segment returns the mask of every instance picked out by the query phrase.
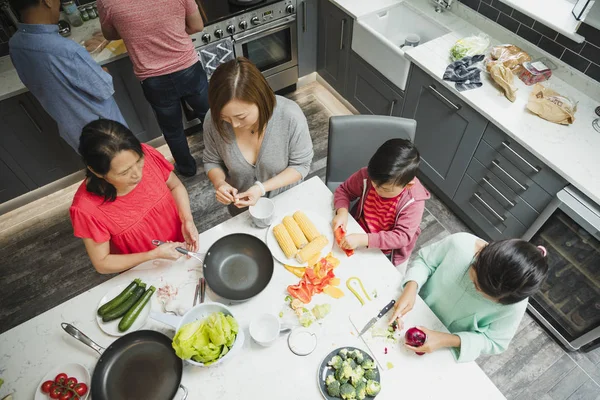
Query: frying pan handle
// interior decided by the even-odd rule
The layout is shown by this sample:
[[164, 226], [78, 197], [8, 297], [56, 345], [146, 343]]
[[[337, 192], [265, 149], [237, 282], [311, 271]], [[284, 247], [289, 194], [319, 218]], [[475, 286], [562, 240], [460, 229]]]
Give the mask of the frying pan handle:
[[70, 335], [74, 338], [85, 344], [97, 352], [101, 355], [105, 349], [93, 341], [86, 335], [74, 326], [68, 323], [61, 323], [61, 327]]
[[182, 399], [180, 400], [186, 400], [188, 395], [188, 391], [186, 387], [182, 384], [179, 385], [181, 389], [182, 389], [184, 393]]

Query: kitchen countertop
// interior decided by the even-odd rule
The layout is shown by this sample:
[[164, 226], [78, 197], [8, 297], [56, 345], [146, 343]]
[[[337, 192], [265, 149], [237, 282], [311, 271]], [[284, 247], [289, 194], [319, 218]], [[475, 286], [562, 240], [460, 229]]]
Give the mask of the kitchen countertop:
[[[311, 327], [318, 337], [318, 346], [313, 353], [305, 357], [294, 356], [289, 350], [284, 336], [273, 347], [263, 348], [253, 342], [248, 331], [249, 322], [260, 313], [267, 312], [277, 315], [284, 306], [285, 287], [299, 280], [276, 262], [273, 278], [265, 290], [248, 302], [230, 305], [247, 337], [242, 349], [231, 361], [210, 368], [184, 367], [182, 382], [190, 391], [189, 399], [232, 399], [281, 398], [284, 393], [287, 399], [320, 399], [316, 381], [317, 369], [324, 357], [335, 348], [347, 345], [367, 349], [356, 335], [348, 316], [359, 308], [359, 303], [343, 283], [351, 276], [359, 276], [369, 293], [376, 288], [380, 299], [397, 297], [401, 276], [380, 250], [361, 250], [348, 259], [335, 245], [334, 255], [342, 261], [334, 273], [342, 279], [340, 287], [346, 295], [337, 301], [324, 294], [316, 295], [312, 304], [331, 303], [332, 311], [322, 322]], [[0, 335], [0, 369], [4, 384], [0, 389], [0, 398], [15, 391], [15, 400], [31, 399], [40, 381], [48, 370], [62, 363], [76, 362], [82, 364], [91, 372], [98, 358], [97, 354], [62, 331], [59, 323], [67, 322], [76, 326], [104, 348], [116, 339], [102, 332], [96, 322], [95, 313], [99, 301], [112, 287], [128, 283], [135, 277], [159, 287], [168, 283], [179, 288], [176, 302], [190, 307], [202, 266], [193, 259], [181, 259], [176, 262], [158, 260], [140, 265]], [[448, 349], [420, 357], [406, 350], [399, 350], [403, 362], [396, 364], [393, 369], [382, 372], [382, 391], [378, 399], [410, 398], [429, 399], [451, 398], [492, 400], [505, 398], [474, 362], [457, 364]], [[317, 213], [328, 219], [332, 217], [332, 194], [319, 178], [313, 178], [274, 198], [278, 215], [290, 213], [300, 208]], [[200, 234], [200, 252], [206, 252], [211, 244], [224, 235], [241, 231], [265, 239], [266, 230], [252, 227], [248, 211]], [[406, 326], [423, 325], [432, 329], [445, 330], [444, 326], [418, 296], [415, 307], [405, 318]], [[144, 328], [158, 330], [172, 337], [175, 331], [149, 318]], [[348, 227], [350, 232], [360, 232], [362, 228], [351, 218]], [[154, 295], [152, 301], [153, 310], [158, 311], [160, 307]], [[214, 299], [214, 295], [207, 287], [207, 300]]]

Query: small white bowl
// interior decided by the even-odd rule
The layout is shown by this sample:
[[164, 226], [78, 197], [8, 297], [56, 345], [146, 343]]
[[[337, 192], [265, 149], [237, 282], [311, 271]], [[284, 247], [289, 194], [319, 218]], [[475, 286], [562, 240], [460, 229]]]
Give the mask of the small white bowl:
[[259, 228], [265, 228], [271, 225], [275, 218], [275, 205], [273, 201], [268, 198], [261, 197], [254, 206], [249, 206], [249, 211], [252, 220], [255, 225]]
[[279, 318], [271, 314], [261, 314], [251, 322], [249, 329], [250, 335], [256, 343], [264, 347], [268, 347], [274, 344], [279, 337], [281, 326]]
[[81, 400], [86, 400], [89, 396], [91, 388], [91, 378], [89, 372], [83, 365], [76, 363], [69, 363], [56, 366], [49, 370], [39, 383], [35, 393], [34, 400], [46, 400], [50, 399], [49, 395], [41, 391], [41, 385], [46, 381], [50, 380], [54, 381], [55, 377], [60, 373], [64, 373], [71, 377], [77, 378], [78, 382], [85, 383], [88, 387], [88, 391], [85, 395], [81, 397]]

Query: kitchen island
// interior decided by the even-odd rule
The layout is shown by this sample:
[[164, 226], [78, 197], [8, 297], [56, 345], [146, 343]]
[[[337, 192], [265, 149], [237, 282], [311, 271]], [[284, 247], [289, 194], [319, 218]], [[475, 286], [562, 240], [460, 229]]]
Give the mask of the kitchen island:
[[[377, 291], [379, 298], [396, 298], [402, 276], [379, 250], [361, 250], [349, 259], [334, 245], [334, 255], [342, 261], [335, 271], [345, 295], [336, 301], [324, 294], [316, 295], [312, 304], [331, 303], [331, 313], [319, 324], [311, 326], [318, 338], [317, 350], [304, 358], [291, 354], [284, 336], [271, 348], [263, 348], [252, 341], [248, 332], [249, 322], [264, 311], [277, 315], [285, 305], [284, 299], [288, 285], [297, 283], [298, 279], [276, 261], [273, 277], [265, 290], [245, 303], [230, 305], [247, 337], [242, 350], [224, 364], [208, 368], [184, 367], [182, 383], [188, 388], [190, 399], [263, 399], [320, 399], [316, 378], [318, 365], [331, 350], [344, 346], [354, 346], [367, 350], [349, 320], [349, 315], [359, 309], [360, 303], [345, 286], [346, 279], [355, 275], [360, 278], [368, 292]], [[70, 322], [102, 346], [107, 346], [116, 339], [103, 333], [96, 322], [96, 308], [101, 298], [114, 287], [138, 278], [157, 287], [171, 284], [179, 289], [175, 302], [187, 308], [191, 307], [196, 284], [202, 272], [198, 261], [182, 258], [175, 263], [159, 260], [138, 266], [0, 335], [2, 378], [6, 381], [0, 390], [0, 397], [15, 391], [15, 400], [32, 398], [39, 382], [47, 371], [58, 364], [76, 362], [85, 366], [91, 373], [98, 358], [97, 354], [62, 331], [61, 322]], [[500, 399], [505, 398], [474, 362], [458, 364], [448, 349], [420, 357], [409, 351], [400, 350], [402, 359], [391, 370], [382, 372], [382, 391], [378, 398], [383, 400], [417, 396], [421, 399], [457, 398], [470, 399]], [[329, 221], [333, 215], [331, 193], [319, 178], [313, 178], [275, 198], [277, 216], [300, 209], [316, 213]], [[255, 228], [246, 212], [200, 234], [200, 252], [206, 252], [213, 242], [228, 234], [244, 232], [265, 240], [267, 230]], [[405, 326], [421, 325], [434, 329], [445, 330], [439, 320], [418, 297], [414, 309], [405, 318]], [[171, 328], [149, 319], [144, 328], [161, 331], [171, 337], [175, 333]], [[348, 225], [349, 232], [360, 232], [362, 228], [351, 218]], [[155, 295], [152, 302], [152, 311], [160, 311]], [[208, 288], [207, 301], [216, 300], [215, 295]]]

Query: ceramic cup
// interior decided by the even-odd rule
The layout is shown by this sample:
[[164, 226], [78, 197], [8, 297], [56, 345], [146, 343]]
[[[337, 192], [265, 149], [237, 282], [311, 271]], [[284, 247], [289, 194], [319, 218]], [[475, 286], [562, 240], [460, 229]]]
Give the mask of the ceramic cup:
[[411, 47], [415, 47], [419, 45], [420, 41], [420, 36], [416, 34], [409, 34], [405, 39], [404, 47], [410, 46]]
[[274, 220], [275, 216], [275, 206], [273, 201], [265, 197], [261, 197], [254, 206], [249, 206], [249, 211], [252, 220], [255, 225], [259, 228], [265, 228], [271, 225]]
[[271, 314], [261, 314], [250, 323], [249, 330], [250, 334], [254, 341], [260, 345], [266, 347], [270, 346], [275, 343], [279, 336], [281, 328], [279, 318]]

